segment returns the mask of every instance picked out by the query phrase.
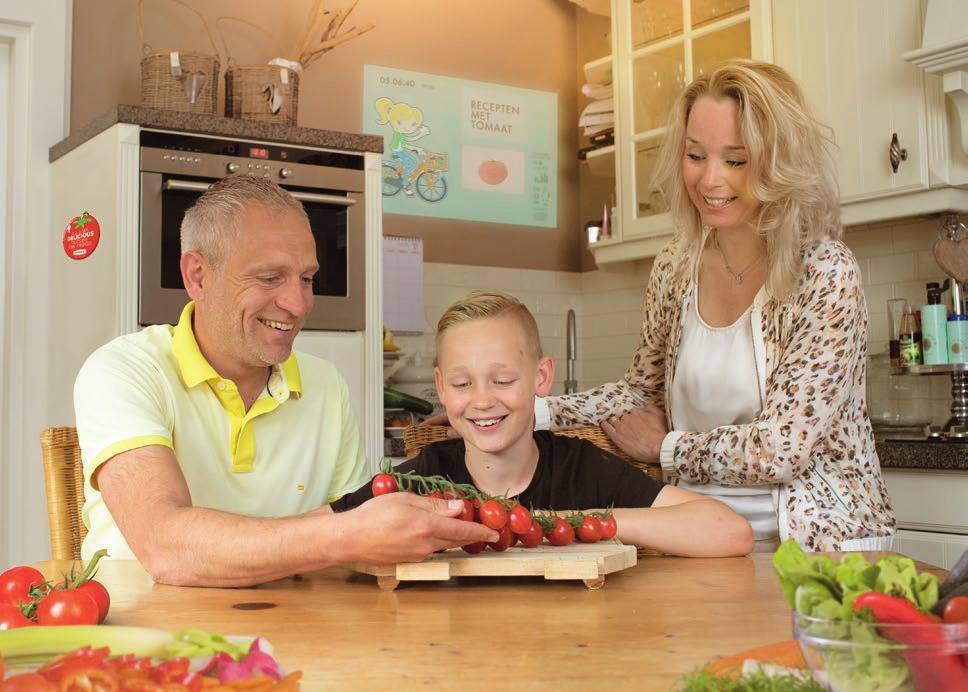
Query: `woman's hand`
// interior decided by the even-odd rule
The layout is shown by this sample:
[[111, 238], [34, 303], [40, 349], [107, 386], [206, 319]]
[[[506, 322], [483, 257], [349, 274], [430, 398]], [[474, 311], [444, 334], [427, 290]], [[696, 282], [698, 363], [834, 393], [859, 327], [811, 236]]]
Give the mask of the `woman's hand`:
[[644, 407], [633, 409], [625, 414], [602, 421], [601, 427], [616, 445], [635, 459], [649, 463], [658, 463], [662, 441], [668, 432], [665, 413], [660, 407], [650, 404]]
[[450, 424], [450, 422], [446, 412], [442, 412], [429, 417], [418, 425], [437, 426], [447, 426], [447, 436], [449, 439], [458, 438], [459, 435]]

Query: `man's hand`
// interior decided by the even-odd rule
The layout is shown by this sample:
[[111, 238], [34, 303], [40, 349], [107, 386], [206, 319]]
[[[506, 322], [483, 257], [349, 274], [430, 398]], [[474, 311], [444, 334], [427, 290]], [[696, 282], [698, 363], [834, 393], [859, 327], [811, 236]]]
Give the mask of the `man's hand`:
[[668, 432], [665, 413], [662, 409], [652, 404], [640, 408], [636, 408], [621, 416], [602, 421], [601, 427], [616, 445], [635, 459], [649, 463], [658, 463], [662, 441]]
[[[499, 533], [480, 524], [456, 519], [461, 510], [461, 502], [421, 497], [411, 493], [399, 492], [375, 497], [351, 511], [335, 514], [339, 563], [392, 564], [402, 562], [418, 562], [437, 550], [455, 547], [479, 541], [496, 542]], [[448, 502], [456, 502], [452, 508]]]

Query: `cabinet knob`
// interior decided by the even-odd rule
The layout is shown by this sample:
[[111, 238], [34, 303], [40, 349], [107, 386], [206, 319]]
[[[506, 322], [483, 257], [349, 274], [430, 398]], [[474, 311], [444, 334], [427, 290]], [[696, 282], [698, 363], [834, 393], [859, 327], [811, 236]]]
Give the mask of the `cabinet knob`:
[[889, 149], [889, 153], [890, 161], [893, 173], [897, 173], [901, 161], [907, 161], [907, 152], [906, 148], [901, 148], [897, 133], [893, 133]]
[[226, 169], [228, 173], [235, 173], [239, 171], [240, 165], [235, 162], [231, 162], [226, 165]]

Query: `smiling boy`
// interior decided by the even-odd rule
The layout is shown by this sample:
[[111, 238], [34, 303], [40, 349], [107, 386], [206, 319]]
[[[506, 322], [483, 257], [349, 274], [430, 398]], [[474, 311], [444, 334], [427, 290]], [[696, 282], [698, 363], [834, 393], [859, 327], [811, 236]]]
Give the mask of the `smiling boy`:
[[[533, 397], [548, 395], [554, 380], [554, 360], [543, 354], [534, 317], [520, 301], [504, 293], [473, 291], [450, 306], [438, 322], [435, 385], [450, 422], [461, 437], [426, 446], [417, 457], [404, 463], [398, 470], [428, 475], [444, 475], [458, 483], [471, 483], [487, 494], [516, 496], [524, 506], [557, 511], [614, 508], [619, 540], [670, 554], [708, 557], [746, 554], [753, 548], [750, 524], [724, 504], [652, 479], [639, 469], [585, 441], [534, 430]], [[333, 504], [336, 511], [356, 506], [373, 496], [368, 484]]]

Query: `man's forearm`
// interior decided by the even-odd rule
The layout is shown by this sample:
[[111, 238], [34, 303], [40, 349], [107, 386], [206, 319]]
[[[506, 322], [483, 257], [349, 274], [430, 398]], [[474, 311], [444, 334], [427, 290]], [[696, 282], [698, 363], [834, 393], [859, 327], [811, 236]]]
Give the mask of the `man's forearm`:
[[247, 586], [262, 583], [297, 573], [317, 570], [339, 562], [340, 519], [327, 508], [299, 516], [274, 519], [249, 517], [205, 508], [185, 507], [171, 510], [137, 557], [157, 582], [174, 585], [228, 587]]

